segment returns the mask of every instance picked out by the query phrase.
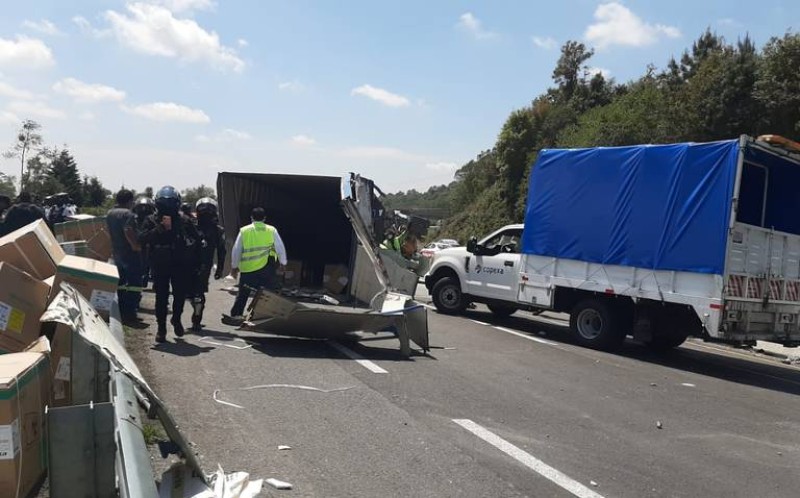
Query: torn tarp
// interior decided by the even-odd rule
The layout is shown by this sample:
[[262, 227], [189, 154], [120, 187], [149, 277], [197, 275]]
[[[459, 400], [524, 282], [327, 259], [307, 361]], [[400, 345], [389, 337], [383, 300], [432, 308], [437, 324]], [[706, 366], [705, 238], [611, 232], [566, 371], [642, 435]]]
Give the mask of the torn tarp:
[[[61, 290], [42, 317], [40, 321], [62, 323], [68, 327], [78, 336], [102, 354], [118, 372], [128, 377], [146, 396], [151, 406], [150, 414], [158, 418], [163, 426], [170, 440], [177, 445], [188, 466], [203, 483], [211, 485], [211, 481], [204, 472], [193, 450], [178, 429], [178, 425], [169, 413], [166, 407], [145, 380], [141, 372], [123, 345], [112, 334], [108, 324], [100, 317], [88, 301], [69, 284], [61, 283]], [[246, 496], [252, 495], [215, 495], [208, 495], [216, 498]]]

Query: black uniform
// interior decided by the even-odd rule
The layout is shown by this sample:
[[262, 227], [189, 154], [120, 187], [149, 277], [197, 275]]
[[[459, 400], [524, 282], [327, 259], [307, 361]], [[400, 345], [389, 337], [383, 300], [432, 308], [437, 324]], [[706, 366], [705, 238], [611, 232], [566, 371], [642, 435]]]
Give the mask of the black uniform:
[[168, 299], [171, 285], [173, 298], [171, 323], [174, 325], [176, 336], [182, 336], [184, 331], [181, 322], [185, 301], [191, 290], [200, 268], [201, 251], [201, 238], [194, 224], [186, 217], [177, 213], [171, 216], [173, 225], [169, 231], [161, 224], [165, 214], [157, 214], [149, 217], [145, 223], [141, 238], [148, 245], [153, 284], [156, 295], [156, 318], [158, 326], [157, 334], [163, 340], [166, 333], [166, 320], [168, 312]]
[[216, 268], [214, 279], [221, 279], [226, 257], [226, 247], [224, 231], [223, 227], [219, 226], [213, 218], [209, 219], [204, 216], [198, 216], [197, 228], [202, 239], [201, 250], [201, 259], [200, 270], [192, 294], [192, 304], [193, 308], [192, 325], [194, 330], [200, 330], [205, 304], [205, 293], [208, 292], [208, 287], [211, 270], [214, 265], [214, 257], [216, 253]]

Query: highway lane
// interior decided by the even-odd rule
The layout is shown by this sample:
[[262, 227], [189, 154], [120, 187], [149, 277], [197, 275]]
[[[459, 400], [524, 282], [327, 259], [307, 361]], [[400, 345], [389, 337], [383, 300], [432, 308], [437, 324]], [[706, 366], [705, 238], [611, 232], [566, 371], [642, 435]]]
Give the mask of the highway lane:
[[[464, 317], [448, 317], [429, 312], [432, 353], [402, 360], [396, 339], [372, 338], [357, 344], [330, 345], [320, 342], [236, 332], [212, 319], [229, 306], [231, 297], [217, 289], [209, 296], [208, 331], [165, 346], [152, 346], [152, 330], [139, 331], [140, 363], [210, 468], [218, 463], [228, 470], [245, 470], [259, 477], [274, 477], [294, 483], [294, 496], [794, 496], [800, 487], [800, 435], [798, 419], [800, 370], [767, 361], [690, 344], [666, 356], [656, 356], [636, 344], [626, 344], [619, 355], [594, 351], [574, 345], [557, 319], [538, 320], [523, 316], [498, 322], [480, 308]], [[331, 392], [307, 391], [296, 386], [312, 387]], [[247, 392], [235, 389], [272, 385]], [[277, 445], [290, 445], [292, 450], [278, 450]]]

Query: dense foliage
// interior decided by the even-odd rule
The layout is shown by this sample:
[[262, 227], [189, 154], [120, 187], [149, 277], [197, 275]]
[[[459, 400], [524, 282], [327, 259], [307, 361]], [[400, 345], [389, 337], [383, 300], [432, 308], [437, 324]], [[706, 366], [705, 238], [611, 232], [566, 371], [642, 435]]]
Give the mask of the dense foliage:
[[511, 113], [499, 133], [494, 147], [481, 153], [457, 171], [453, 182], [449, 186], [434, 187], [424, 194], [413, 191], [389, 196], [385, 202], [392, 208], [438, 208], [448, 214], [443, 233], [464, 240], [472, 235], [482, 235], [505, 223], [520, 222], [524, 216], [528, 175], [537, 153], [541, 148], [605, 146], [726, 139], [745, 134], [753, 136], [770, 133], [798, 139], [800, 129], [800, 35], [791, 33], [772, 39], [759, 51], [749, 37], [731, 44], [711, 31], [706, 31], [679, 60], [671, 59], [662, 71], [650, 65], [640, 79], [620, 85], [589, 69], [587, 64], [594, 52], [581, 43], [570, 41], [562, 47], [561, 56], [553, 72], [554, 86], [522, 108]]

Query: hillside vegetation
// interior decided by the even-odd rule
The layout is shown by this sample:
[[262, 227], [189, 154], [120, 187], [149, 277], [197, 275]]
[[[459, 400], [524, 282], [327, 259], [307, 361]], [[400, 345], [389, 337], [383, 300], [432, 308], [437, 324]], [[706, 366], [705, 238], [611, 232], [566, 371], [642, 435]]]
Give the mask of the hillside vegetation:
[[767, 132], [797, 139], [800, 134], [800, 35], [791, 33], [771, 39], [760, 51], [748, 37], [731, 44], [711, 31], [706, 31], [679, 60], [670, 59], [662, 71], [651, 65], [639, 79], [621, 85], [587, 68], [594, 51], [574, 40], [566, 43], [552, 75], [554, 85], [528, 105], [511, 113], [502, 127], [494, 145], [460, 168], [451, 184], [432, 188], [426, 193], [411, 191], [388, 196], [385, 203], [392, 208], [433, 208], [447, 213], [442, 234], [464, 240], [473, 235], [483, 235], [501, 225], [523, 220], [530, 168], [541, 148], [606, 146], [728, 139], [744, 134], [756, 136]]

